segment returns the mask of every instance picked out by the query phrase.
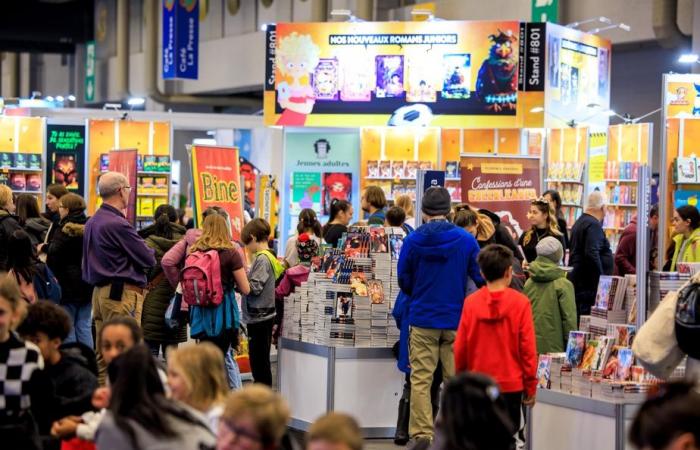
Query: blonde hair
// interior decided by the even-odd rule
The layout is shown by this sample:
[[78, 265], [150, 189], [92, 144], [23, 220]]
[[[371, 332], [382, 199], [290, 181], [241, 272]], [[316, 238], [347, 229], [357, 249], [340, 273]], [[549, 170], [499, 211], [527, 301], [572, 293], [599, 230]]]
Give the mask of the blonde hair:
[[403, 194], [396, 197], [394, 201], [396, 206], [404, 210], [406, 217], [414, 217], [415, 212], [414, 211], [414, 203], [411, 199], [409, 195]]
[[[531, 201], [531, 206], [535, 206], [541, 213], [546, 214], [546, 227], [551, 235], [557, 237], [562, 236], [562, 232], [559, 230], [555, 210], [551, 207], [550, 203], [542, 198]], [[535, 233], [536, 227], [533, 225], [525, 234], [523, 240], [523, 244], [528, 245]]]
[[454, 207], [451, 220], [454, 224], [462, 228], [472, 226], [476, 226], [476, 237], [477, 241], [488, 241], [495, 233], [496, 229], [494, 224], [490, 217], [479, 212], [466, 203], [462, 203]]
[[190, 343], [176, 348], [172, 348], [168, 354], [167, 363], [172, 365], [181, 373], [189, 391], [189, 396], [184, 402], [200, 411], [206, 411], [213, 405], [223, 403], [228, 392], [228, 384], [225, 377], [224, 356], [221, 350], [211, 342], [203, 342], [199, 344]]
[[309, 430], [308, 442], [319, 440], [325, 441], [336, 444], [346, 444], [350, 450], [362, 450], [363, 446], [363, 437], [359, 426], [356, 420], [347, 414], [331, 412], [316, 420], [311, 426]]
[[244, 418], [251, 418], [260, 435], [264, 447], [279, 445], [286, 430], [290, 415], [289, 409], [283, 398], [268, 387], [260, 384], [252, 384], [230, 394], [224, 409], [222, 420], [228, 421]]
[[291, 59], [304, 60], [307, 64], [307, 72], [311, 73], [319, 63], [320, 53], [320, 49], [313, 41], [310, 35], [299, 35], [296, 31], [282, 38], [279, 42], [276, 52], [276, 66], [283, 75], [287, 75], [286, 70], [286, 60]]
[[11, 189], [8, 186], [0, 184], [0, 208], [4, 208], [9, 204], [12, 199], [13, 194]]
[[213, 249], [217, 250], [230, 249], [235, 248], [232, 243], [229, 229], [225, 218], [218, 214], [213, 214], [207, 216], [204, 220], [202, 229], [203, 233], [192, 245], [189, 250], [190, 253], [197, 251], [207, 251]]

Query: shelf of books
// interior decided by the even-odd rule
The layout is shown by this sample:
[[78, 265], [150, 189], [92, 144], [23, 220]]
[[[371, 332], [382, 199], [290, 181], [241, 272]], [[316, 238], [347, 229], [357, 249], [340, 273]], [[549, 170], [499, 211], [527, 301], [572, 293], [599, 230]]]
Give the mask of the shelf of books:
[[[596, 437], [597, 447], [584, 443], [569, 442], [567, 430], [577, 430], [580, 435], [588, 435], [588, 430], [581, 429], [583, 415], [592, 414], [605, 417], [596, 420], [626, 421], [632, 416], [624, 412], [624, 405], [634, 406], [644, 401], [649, 393], [654, 392], [662, 381], [647, 372], [641, 365], [635, 364], [635, 358], [631, 348], [636, 332], [636, 279], [633, 274], [624, 277], [610, 276], [601, 276], [595, 303], [589, 316], [581, 316], [579, 330], [570, 331], [565, 352], [540, 354], [538, 364], [538, 406], [532, 410], [532, 448], [552, 449], [559, 448], [617, 448], [616, 443], [625, 441], [624, 429], [609, 428], [612, 432], [606, 432]], [[684, 367], [680, 366], [673, 375], [674, 379], [684, 377]], [[568, 417], [559, 416], [563, 407], [568, 410]], [[552, 435], [557, 435], [553, 442], [549, 442]], [[609, 408], [615, 404], [619, 408]]]
[[586, 183], [586, 166], [588, 147], [588, 128], [558, 128], [548, 130], [548, 141], [547, 162], [545, 182], [545, 189], [558, 191], [562, 199], [562, 213], [570, 229], [582, 213]]
[[[278, 374], [281, 393], [289, 400], [292, 413], [292, 427], [305, 430], [313, 419], [328, 410], [328, 405], [363, 418], [362, 428], [367, 437], [392, 437], [397, 417], [395, 396], [400, 395], [402, 376], [396, 369], [391, 347], [399, 338], [399, 332], [391, 315], [394, 303], [399, 291], [397, 273], [398, 256], [403, 242], [403, 233], [400, 228], [366, 227], [351, 227], [338, 245], [338, 249], [327, 249], [304, 283], [285, 299], [281, 347], [278, 359], [280, 363]], [[349, 383], [362, 389], [346, 389]], [[329, 389], [318, 389], [325, 385]]]
[[0, 116], [0, 183], [9, 186], [15, 194], [28, 193], [36, 195], [40, 205], [43, 201], [44, 179], [43, 157], [44, 149], [44, 132], [45, 126], [44, 119], [31, 117]]
[[171, 172], [171, 159], [170, 155], [171, 139], [171, 127], [169, 122], [141, 122], [125, 120], [88, 120], [89, 133], [87, 165], [89, 186], [87, 203], [90, 214], [101, 204], [96, 188], [97, 182], [100, 175], [109, 169], [109, 151], [116, 149], [134, 148], [138, 150], [137, 163], [137, 202], [136, 207], [137, 227], [147, 226], [153, 222], [153, 213], [158, 206], [169, 203]]
[[604, 175], [605, 190], [608, 201], [608, 207], [604, 221], [604, 228], [612, 249], [614, 253], [624, 229], [632, 220], [636, 214], [639, 176], [641, 166], [648, 163], [649, 145], [651, 130], [650, 124], [610, 125], [608, 133], [608, 152]]
[[439, 150], [440, 128], [366, 127], [361, 129], [360, 150], [361, 155], [360, 170], [361, 175], [360, 186], [360, 192], [370, 185], [379, 186], [385, 193], [387, 200], [391, 201], [399, 195], [406, 194], [415, 200], [417, 171], [435, 169], [439, 167]]

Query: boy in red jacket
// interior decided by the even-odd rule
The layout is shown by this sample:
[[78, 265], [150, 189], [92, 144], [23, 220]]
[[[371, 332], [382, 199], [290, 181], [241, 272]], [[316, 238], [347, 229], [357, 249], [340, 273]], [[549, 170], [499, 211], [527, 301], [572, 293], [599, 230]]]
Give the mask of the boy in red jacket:
[[484, 248], [477, 257], [482, 275], [486, 281], [486, 285], [468, 297], [465, 301], [454, 345], [455, 365], [456, 373], [467, 371], [483, 373], [494, 378], [500, 388], [507, 405], [510, 416], [516, 428], [520, 429], [522, 405], [533, 406], [535, 402], [537, 380], [536, 376], [537, 360], [535, 334], [530, 302], [526, 296], [509, 287], [512, 276], [512, 251], [505, 246], [493, 244]]

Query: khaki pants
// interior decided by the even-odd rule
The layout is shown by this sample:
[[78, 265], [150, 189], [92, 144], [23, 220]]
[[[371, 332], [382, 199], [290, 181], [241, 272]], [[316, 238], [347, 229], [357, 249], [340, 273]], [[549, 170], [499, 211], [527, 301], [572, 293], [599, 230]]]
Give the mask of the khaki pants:
[[409, 342], [409, 356], [411, 368], [411, 392], [409, 430], [409, 434], [412, 439], [423, 438], [433, 439], [433, 416], [431, 398], [431, 387], [438, 360], [442, 363], [443, 377], [444, 382], [453, 376], [455, 371], [453, 347], [457, 331], [451, 330], [430, 329], [411, 327]]
[[121, 301], [116, 301], [109, 298], [111, 285], [100, 287], [95, 287], [93, 291], [92, 300], [93, 314], [96, 330], [96, 354], [99, 373], [98, 379], [101, 386], [105, 386], [106, 374], [106, 365], [101, 352], [101, 342], [100, 335], [104, 323], [113, 318], [119, 316], [128, 316], [134, 318], [139, 325], [141, 324], [141, 318], [144, 299], [144, 296], [134, 291], [125, 289], [123, 291]]

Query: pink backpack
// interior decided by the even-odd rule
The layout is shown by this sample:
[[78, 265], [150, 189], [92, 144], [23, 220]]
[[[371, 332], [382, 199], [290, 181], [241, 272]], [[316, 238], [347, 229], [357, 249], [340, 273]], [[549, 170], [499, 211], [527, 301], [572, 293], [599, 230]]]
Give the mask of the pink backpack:
[[191, 306], [198, 306], [202, 307], [215, 306], [220, 305], [224, 298], [219, 255], [217, 250], [210, 250], [205, 252], [201, 251], [194, 252], [187, 256], [184, 267], [181, 272], [180, 277], [183, 301]]

